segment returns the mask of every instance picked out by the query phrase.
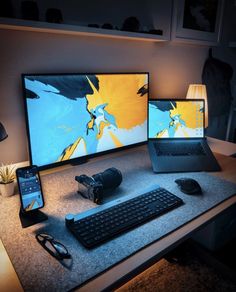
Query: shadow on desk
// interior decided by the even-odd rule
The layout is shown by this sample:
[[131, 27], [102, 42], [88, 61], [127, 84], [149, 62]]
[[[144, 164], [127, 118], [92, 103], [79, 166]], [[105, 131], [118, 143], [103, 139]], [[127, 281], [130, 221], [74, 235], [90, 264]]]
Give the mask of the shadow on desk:
[[[51, 227], [51, 224], [54, 224], [53, 226], [59, 226], [55, 224], [55, 220], [56, 221], [59, 221], [54, 218], [53, 221], [53, 223], [51, 221], [50, 225], [42, 227], [32, 232], [35, 236], [35, 241], [36, 239], [36, 235], [42, 234], [44, 236], [48, 236], [56, 242], [57, 246], [59, 245], [57, 244], [62, 244], [67, 249], [69, 256], [71, 257], [58, 259], [58, 257], [51, 255], [54, 254], [58, 254], [56, 250], [53, 246], [53, 245], [50, 241], [42, 240], [42, 244], [38, 243], [41, 247], [45, 253], [47, 253], [56, 260], [65, 268], [70, 271], [73, 267], [73, 258], [70, 253], [70, 252], [63, 242], [58, 239], [54, 234], [56, 234], [55, 229], [54, 231]], [[49, 249], [52, 253], [48, 252]]]

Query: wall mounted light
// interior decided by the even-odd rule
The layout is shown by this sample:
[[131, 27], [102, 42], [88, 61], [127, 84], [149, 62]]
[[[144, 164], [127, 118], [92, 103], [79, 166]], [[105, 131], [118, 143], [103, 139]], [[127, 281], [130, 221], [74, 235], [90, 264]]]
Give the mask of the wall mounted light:
[[0, 121], [0, 141], [2, 141], [8, 137], [8, 135], [2, 123]]
[[203, 84], [190, 84], [188, 89], [186, 98], [189, 99], [204, 99], [205, 103], [205, 128], [209, 127], [208, 126], [208, 108], [207, 95], [206, 86]]

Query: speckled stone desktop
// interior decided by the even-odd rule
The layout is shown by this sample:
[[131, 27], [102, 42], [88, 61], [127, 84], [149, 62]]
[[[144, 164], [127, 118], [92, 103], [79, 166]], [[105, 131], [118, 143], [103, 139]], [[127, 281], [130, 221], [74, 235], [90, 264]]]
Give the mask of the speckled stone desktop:
[[[45, 206], [43, 210], [48, 216], [49, 220], [22, 230], [18, 212], [20, 205], [18, 195], [8, 198], [0, 198], [0, 235], [25, 291], [41, 290], [46, 291], [66, 291], [78, 286], [135, 253], [149, 244], [157, 240], [190, 221], [236, 193], [236, 184], [230, 183], [205, 173], [153, 174], [148, 154], [145, 148], [136, 148], [138, 149], [121, 152], [98, 159], [92, 159], [88, 163], [50, 174], [41, 176], [45, 200]], [[90, 175], [103, 171], [110, 167], [115, 167], [121, 170], [123, 177], [122, 183], [105, 201], [113, 199], [130, 194], [141, 194], [151, 186], [160, 185], [183, 199], [185, 204], [155, 219], [116, 238], [92, 250], [88, 250], [81, 245], [65, 227], [65, 215], [69, 213], [75, 214], [97, 206], [94, 203], [81, 197], [77, 192], [78, 184], [74, 179], [75, 175], [85, 174]], [[65, 266], [51, 256], [37, 243], [34, 235], [39, 232], [47, 232], [67, 247], [72, 256], [72, 260], [67, 260]], [[203, 191], [203, 196], [190, 196], [182, 194], [173, 180], [181, 177], [190, 177], [195, 179], [201, 184]]]

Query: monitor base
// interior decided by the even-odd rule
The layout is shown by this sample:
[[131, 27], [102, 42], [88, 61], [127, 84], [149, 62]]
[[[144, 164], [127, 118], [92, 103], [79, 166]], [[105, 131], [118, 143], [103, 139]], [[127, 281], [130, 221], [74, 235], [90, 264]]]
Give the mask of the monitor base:
[[70, 162], [70, 165], [74, 166], [83, 164], [87, 162], [88, 162], [88, 158], [84, 157], [76, 159], [74, 161]]

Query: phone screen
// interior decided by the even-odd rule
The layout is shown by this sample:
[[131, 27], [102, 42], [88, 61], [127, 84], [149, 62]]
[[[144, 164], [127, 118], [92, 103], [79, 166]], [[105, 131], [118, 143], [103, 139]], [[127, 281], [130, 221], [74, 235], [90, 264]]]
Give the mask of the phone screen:
[[23, 211], [28, 212], [28, 211], [32, 211], [43, 207], [44, 205], [43, 193], [42, 192], [40, 179], [38, 171], [37, 166], [31, 166], [33, 167], [20, 168], [16, 170], [18, 184], [20, 195], [22, 207]]

